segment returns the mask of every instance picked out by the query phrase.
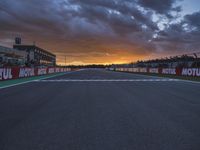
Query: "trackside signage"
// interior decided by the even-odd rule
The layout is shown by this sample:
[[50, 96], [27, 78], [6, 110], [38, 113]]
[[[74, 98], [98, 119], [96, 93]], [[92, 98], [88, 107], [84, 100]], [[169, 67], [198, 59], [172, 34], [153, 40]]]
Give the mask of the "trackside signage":
[[162, 70], [162, 74], [167, 74], [176, 75], [176, 69], [174, 68], [170, 69], [172, 68], [163, 68]]
[[38, 69], [38, 70], [37, 74], [40, 75], [46, 75], [47, 73], [47, 68], [42, 68]]
[[51, 74], [56, 73], [58, 73], [70, 71], [72, 70], [69, 68], [60, 68], [56, 67], [42, 68], [34, 68], [20, 67], [22, 68], [18, 67], [15, 67], [11, 68], [0, 68], [0, 81], [7, 80], [22, 78], [37, 76]]
[[159, 73], [159, 69], [157, 68], [150, 68], [149, 71], [149, 73]]
[[113, 69], [112, 67], [112, 70], [120, 71], [125, 72], [142, 73], [147, 73], [164, 74], [174, 75], [181, 76], [187, 76], [200, 77], [200, 68], [117, 68]]
[[55, 68], [49, 68], [48, 72], [49, 74], [54, 73], [55, 73]]
[[19, 77], [19, 78], [28, 77], [35, 76], [35, 72], [34, 68], [20, 68]]
[[0, 68], [0, 80], [5, 80], [12, 79], [13, 75], [12, 77], [12, 72], [11, 68]]
[[182, 75], [185, 76], [198, 76], [199, 78], [200, 74], [200, 68], [183, 68], [182, 71]]

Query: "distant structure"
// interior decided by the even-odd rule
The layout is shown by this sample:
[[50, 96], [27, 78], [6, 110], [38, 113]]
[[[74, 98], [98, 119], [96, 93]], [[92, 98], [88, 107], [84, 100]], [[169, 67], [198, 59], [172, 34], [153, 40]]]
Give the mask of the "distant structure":
[[16, 37], [15, 39], [15, 43], [16, 45], [20, 45], [21, 43], [21, 38], [20, 37]]
[[21, 44], [21, 38], [17, 37], [16, 39], [15, 37], [15, 44], [13, 46], [14, 49], [28, 53], [27, 54], [27, 59], [26, 61], [28, 66], [55, 66], [56, 64], [56, 55], [53, 54], [49, 52], [48, 51], [36, 46], [35, 44], [31, 45], [25, 45]]
[[124, 64], [117, 65], [113, 65], [112, 68], [118, 67], [125, 68], [130, 67], [139, 68], [196, 68], [200, 67], [200, 52], [194, 52], [196, 53], [192, 53], [180, 55], [168, 57], [164, 58], [148, 60], [142, 61], [138, 61], [134, 63]]
[[21, 51], [14, 49], [2, 46], [0, 46], [0, 67], [4, 67], [9, 66], [7, 67], [14, 66], [25, 66], [25, 65], [27, 58], [27, 53], [23, 51]]

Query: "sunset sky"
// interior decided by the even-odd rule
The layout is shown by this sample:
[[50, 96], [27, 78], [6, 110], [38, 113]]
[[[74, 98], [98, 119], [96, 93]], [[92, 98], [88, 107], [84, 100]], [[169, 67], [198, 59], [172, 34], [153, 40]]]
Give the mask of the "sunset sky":
[[67, 60], [67, 64], [89, 64], [93, 63], [98, 64], [125, 63], [145, 59], [157, 58], [173, 55], [200, 51], [200, 4], [199, 0], [0, 0], [0, 45], [11, 47], [14, 41], [14, 37], [21, 36], [23, 44], [32, 44], [34, 40], [38, 46], [48, 50], [56, 54], [58, 64], [64, 64], [66, 56]]

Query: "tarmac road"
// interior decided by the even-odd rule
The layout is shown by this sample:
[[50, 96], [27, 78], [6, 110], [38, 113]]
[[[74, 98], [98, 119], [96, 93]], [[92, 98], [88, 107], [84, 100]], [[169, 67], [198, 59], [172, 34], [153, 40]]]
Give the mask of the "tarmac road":
[[0, 150], [200, 150], [200, 84], [154, 77], [138, 75], [127, 73], [111, 72], [97, 69], [95, 70], [83, 70], [71, 73], [61, 76], [41, 81], [37, 81], [0, 90]]

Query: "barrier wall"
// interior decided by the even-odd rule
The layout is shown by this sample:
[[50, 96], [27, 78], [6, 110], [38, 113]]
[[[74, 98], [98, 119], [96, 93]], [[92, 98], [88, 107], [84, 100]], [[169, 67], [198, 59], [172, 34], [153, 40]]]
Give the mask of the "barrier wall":
[[128, 72], [139, 73], [146, 73], [163, 74], [173, 75], [182, 76], [187, 76], [200, 77], [200, 68], [115, 68], [116, 71]]
[[72, 70], [69, 68], [58, 68], [54, 67], [42, 68], [35, 68], [19, 67], [15, 67], [9, 68], [10, 67], [6, 68], [0, 68], [0, 81], [7, 80], [22, 78], [37, 76], [51, 74], [56, 73], [58, 73], [70, 71]]

